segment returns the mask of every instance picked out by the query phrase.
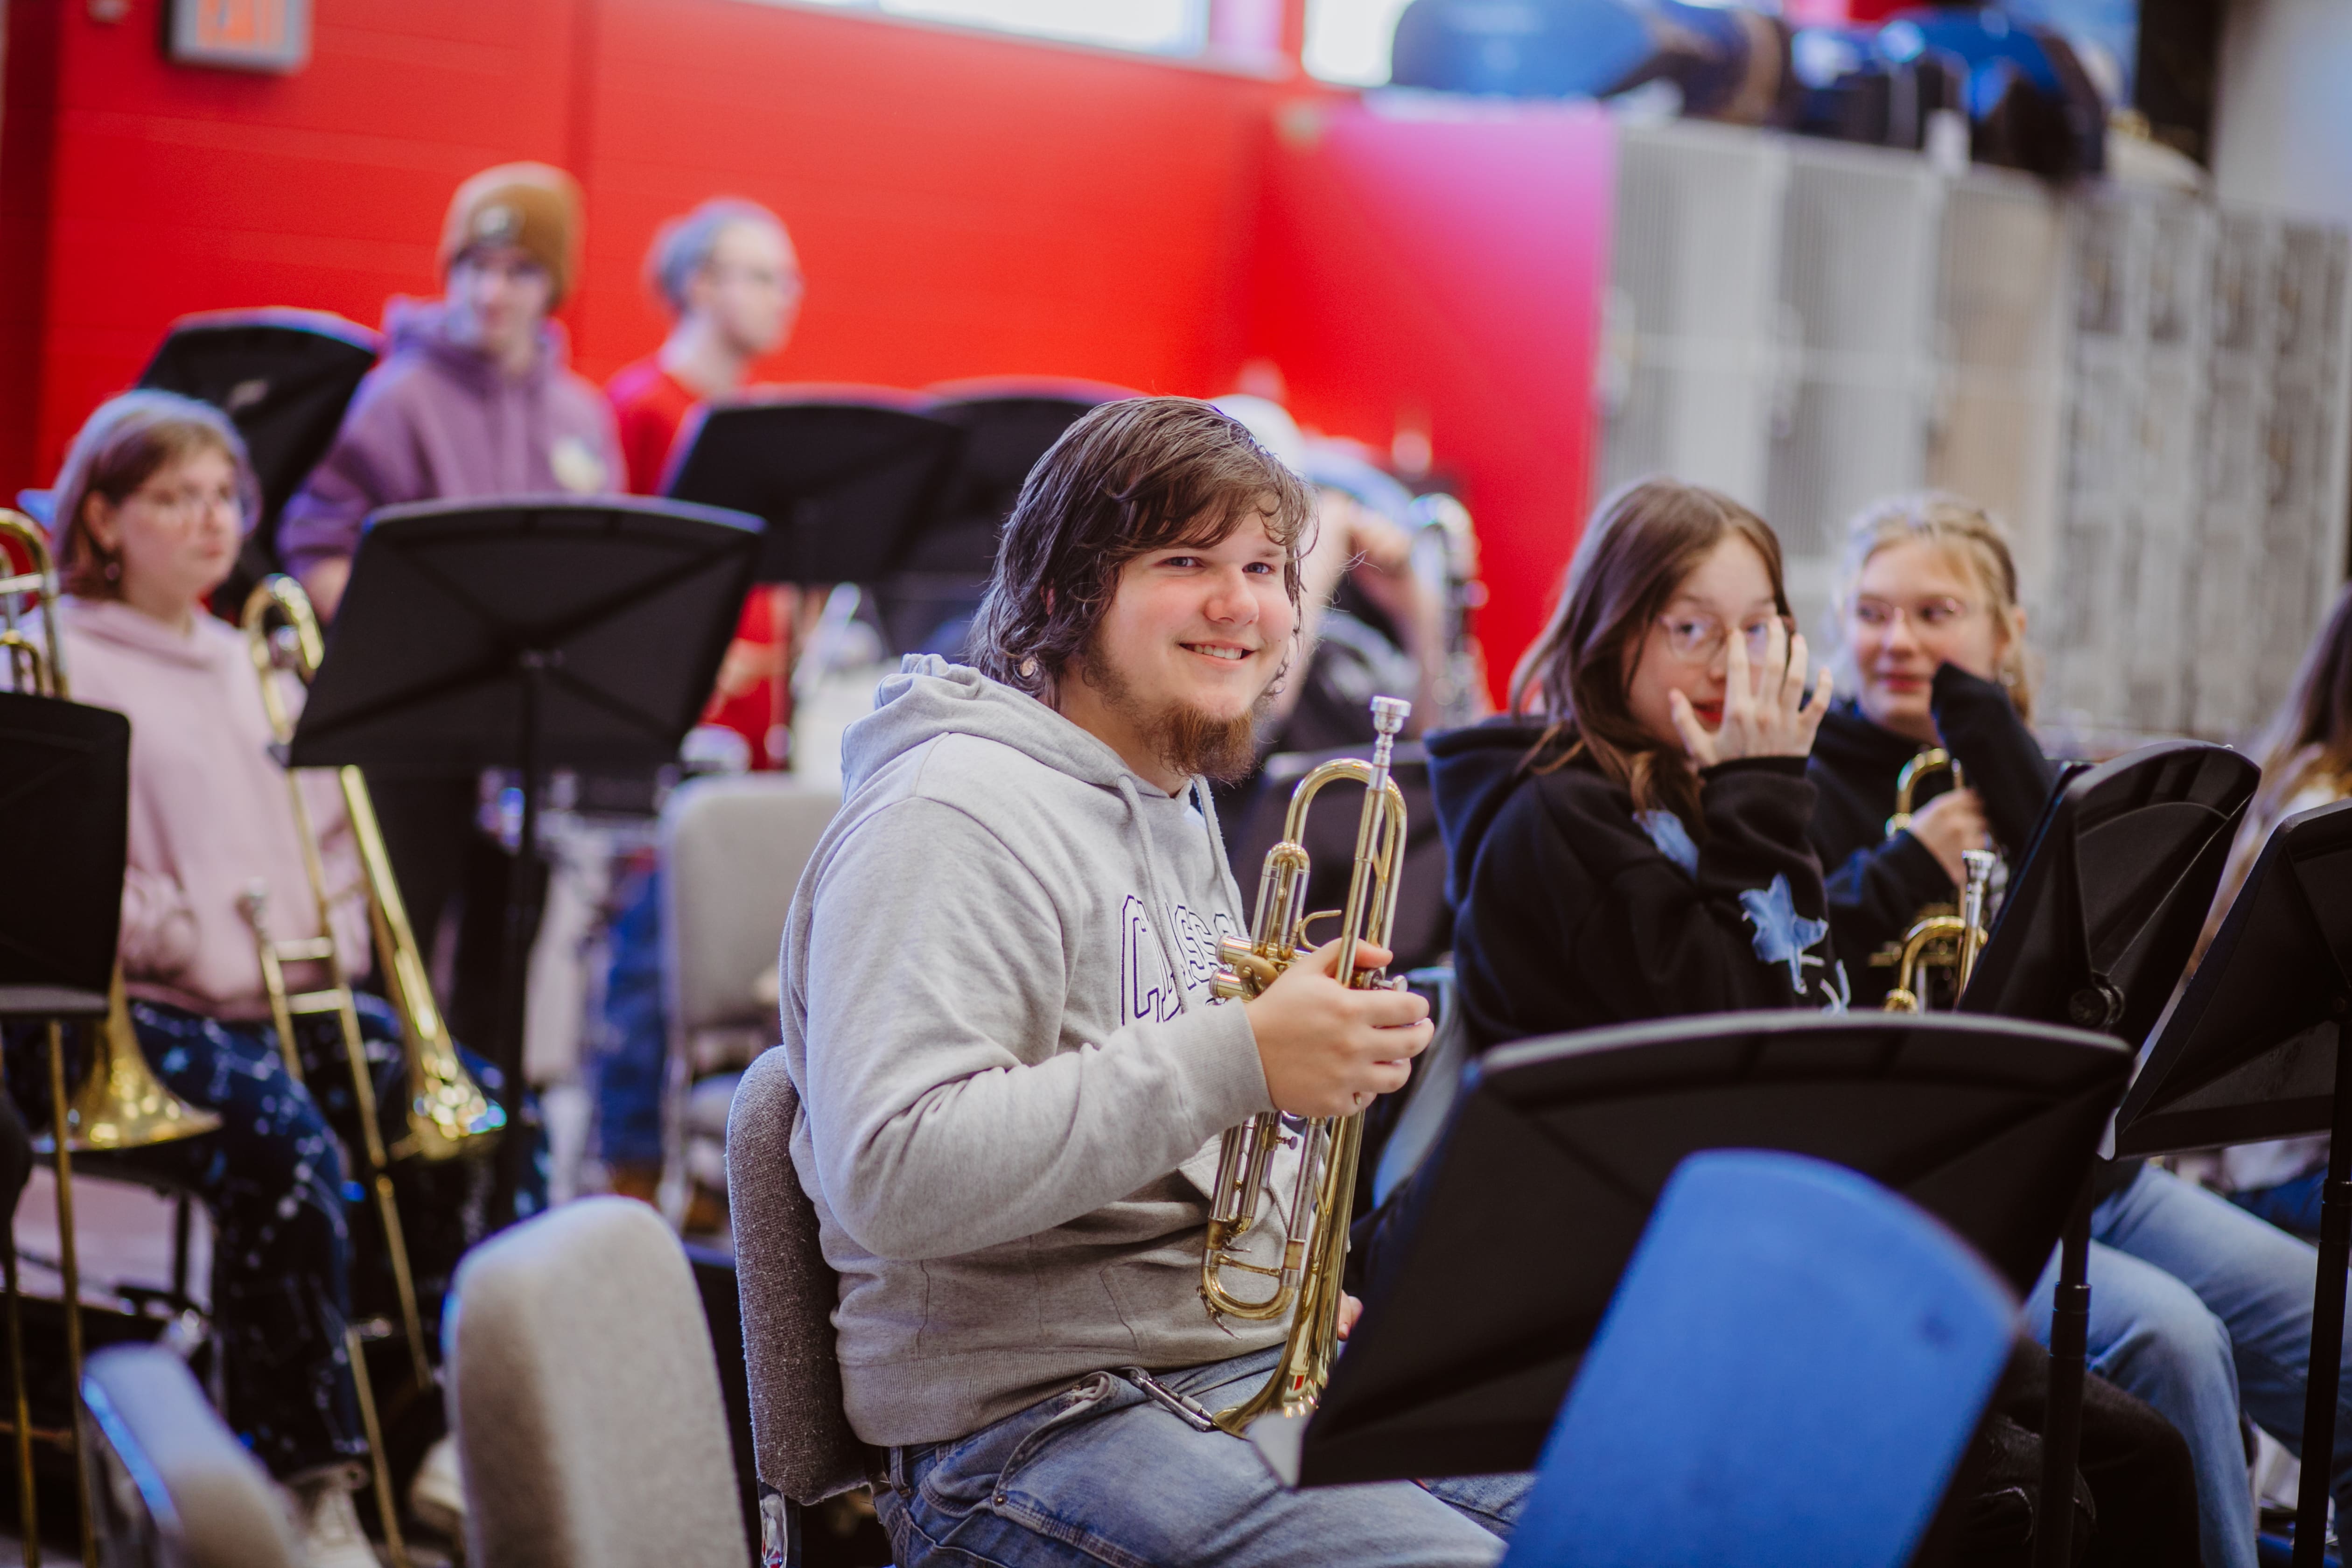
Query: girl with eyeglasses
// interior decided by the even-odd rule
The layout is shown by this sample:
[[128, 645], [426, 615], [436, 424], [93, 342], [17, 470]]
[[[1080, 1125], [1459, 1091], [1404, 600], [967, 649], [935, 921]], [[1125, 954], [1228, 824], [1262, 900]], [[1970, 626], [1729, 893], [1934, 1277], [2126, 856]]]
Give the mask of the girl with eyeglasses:
[[[2021, 858], [2056, 773], [2028, 727], [2032, 695], [2014, 561], [2002, 530], [1985, 510], [1957, 496], [1933, 493], [1888, 499], [1853, 521], [1835, 610], [1849, 695], [1823, 718], [1808, 773], [1821, 797], [1810, 830], [1826, 873], [1830, 921], [1853, 982], [1854, 1005], [1878, 1005], [1893, 985], [1895, 970], [1868, 961], [1900, 939], [1927, 906], [1954, 903], [1964, 875], [1962, 852], [1994, 846], [2014, 864]], [[1941, 748], [1960, 763], [1966, 787], [1954, 787], [1949, 773], [1925, 775], [1914, 795], [1909, 826], [1889, 834], [1903, 768], [1927, 748]]]
[[1473, 1049], [1541, 1034], [1696, 1012], [1839, 1004], [1844, 986], [1829, 947], [1821, 867], [1804, 834], [1816, 802], [1804, 762], [1832, 697], [1824, 677], [1808, 700], [1805, 639], [1791, 634], [1778, 540], [1762, 520], [1723, 495], [1667, 479], [1649, 479], [1619, 490], [1599, 507], [1572, 561], [1559, 610], [1515, 673], [1508, 713], [1429, 742], [1435, 806], [1449, 851], [1449, 895], [1457, 909], [1455, 963]]

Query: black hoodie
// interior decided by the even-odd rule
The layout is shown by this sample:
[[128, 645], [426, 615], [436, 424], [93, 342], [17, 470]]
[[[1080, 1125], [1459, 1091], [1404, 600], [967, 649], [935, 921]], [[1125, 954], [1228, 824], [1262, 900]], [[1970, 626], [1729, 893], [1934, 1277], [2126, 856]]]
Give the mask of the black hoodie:
[[1843, 993], [1828, 944], [1820, 866], [1804, 837], [1816, 800], [1801, 758], [1758, 758], [1724, 763], [1700, 773], [1703, 837], [1666, 811], [1636, 815], [1631, 795], [1584, 758], [1544, 774], [1522, 765], [1542, 726], [1507, 718], [1431, 737], [1428, 746], [1436, 813], [1449, 854], [1448, 895], [1456, 909], [1455, 965], [1474, 1049], [1535, 1036], [1685, 1014], [1826, 1004]]
[[[1895, 810], [1897, 774], [1922, 745], [1872, 722], [1850, 700], [1832, 708], [1817, 733], [1808, 773], [1820, 795], [1809, 831], [1826, 874], [1829, 913], [1837, 950], [1847, 963], [1856, 1006], [1877, 1005], [1893, 984], [1894, 970], [1867, 964], [1869, 956], [1902, 936], [1926, 905], [1954, 901], [1956, 886], [1931, 852], [1907, 831], [1886, 837], [1884, 826]], [[2014, 867], [2027, 846], [2058, 773], [2000, 687], [1946, 663], [1934, 677], [1930, 708], [1945, 748], [1959, 761], [1969, 786], [1980, 796], [1994, 841]], [[1915, 809], [1949, 787], [1948, 775], [1939, 775], [1914, 797]]]

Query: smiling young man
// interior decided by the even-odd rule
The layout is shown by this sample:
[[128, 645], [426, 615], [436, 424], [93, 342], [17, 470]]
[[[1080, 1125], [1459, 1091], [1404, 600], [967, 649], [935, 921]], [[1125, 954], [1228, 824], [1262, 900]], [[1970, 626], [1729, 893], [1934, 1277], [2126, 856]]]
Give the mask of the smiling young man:
[[[1207, 405], [1166, 397], [1107, 405], [1076, 423], [1032, 472], [1008, 523], [973, 637], [976, 668], [913, 658], [844, 739], [845, 804], [800, 882], [782, 951], [782, 1047], [804, 1106], [792, 1150], [842, 1289], [835, 1318], [847, 1415], [857, 1433], [888, 1456], [877, 1505], [899, 1563], [1470, 1564], [1497, 1560], [1518, 1479], [1287, 1492], [1252, 1448], [1202, 1415], [1243, 1401], [1268, 1375], [1284, 1324], [1217, 1324], [1197, 1289], [1219, 1135], [1255, 1111], [1340, 1114], [1401, 1085], [1431, 1028], [1417, 997], [1340, 986], [1328, 948], [1245, 1004], [1212, 1002], [1217, 938], [1243, 931], [1246, 916], [1217, 838], [1205, 781], [1249, 764], [1252, 721], [1295, 653], [1307, 490], [1234, 422]], [[1276, 1224], [1260, 1240], [1262, 1262], [1279, 1254]]]

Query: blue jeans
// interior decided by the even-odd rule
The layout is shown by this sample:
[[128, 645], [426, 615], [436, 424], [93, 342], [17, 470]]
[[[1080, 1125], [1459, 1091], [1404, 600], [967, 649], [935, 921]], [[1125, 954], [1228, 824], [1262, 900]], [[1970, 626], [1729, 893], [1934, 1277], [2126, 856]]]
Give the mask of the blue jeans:
[[[1533, 1477], [1513, 1476], [1292, 1490], [1283, 1488], [1251, 1444], [1219, 1430], [1202, 1432], [1128, 1376], [1105, 1372], [958, 1441], [893, 1451], [891, 1489], [877, 1489], [876, 1505], [900, 1568], [930, 1563], [1026, 1568], [1249, 1568], [1325, 1563], [1360, 1568], [1468, 1568], [1497, 1563]], [[1277, 1355], [1272, 1347], [1216, 1363], [1159, 1374], [1152, 1380], [1215, 1411], [1254, 1394]]]
[[[2315, 1248], [2211, 1194], [2152, 1165], [2094, 1210], [2088, 1270], [2091, 1290], [2088, 1343], [2091, 1370], [2141, 1398], [2173, 1422], [2189, 1444], [2197, 1475], [2201, 1549], [2207, 1568], [2255, 1568], [2255, 1525], [2239, 1420], [2241, 1411], [2294, 1452], [2299, 1450], [2317, 1258]], [[2331, 1484], [2340, 1515], [2352, 1515], [2352, 1374], [2347, 1373], [2340, 1393]], [[2027, 1304], [2029, 1327], [2047, 1343], [2057, 1265], [2054, 1256]]]
[[2273, 1186], [2241, 1191], [2229, 1194], [2230, 1201], [2256, 1216], [2294, 1235], [2315, 1240], [2320, 1233], [2322, 1194], [2326, 1173], [2324, 1168]]

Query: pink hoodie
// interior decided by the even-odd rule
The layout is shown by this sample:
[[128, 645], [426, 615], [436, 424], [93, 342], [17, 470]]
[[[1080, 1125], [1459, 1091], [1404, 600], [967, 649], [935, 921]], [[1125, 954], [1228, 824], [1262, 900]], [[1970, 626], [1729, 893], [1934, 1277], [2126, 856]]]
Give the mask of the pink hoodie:
[[[129, 992], [221, 1018], [254, 1019], [269, 1014], [253, 933], [240, 902], [256, 879], [268, 887], [267, 912], [273, 936], [291, 941], [319, 934], [318, 909], [305, 869], [284, 772], [268, 753], [272, 737], [243, 636], [203, 613], [185, 635], [120, 602], [67, 597], [59, 615], [70, 693], [76, 700], [122, 711], [131, 720], [130, 826], [121, 953]], [[300, 779], [335, 898], [335, 932], [356, 975], [373, 967], [373, 956], [358, 861], [338, 785], [331, 774], [310, 770]], [[319, 983], [323, 977], [306, 964], [288, 975], [297, 989]]]

